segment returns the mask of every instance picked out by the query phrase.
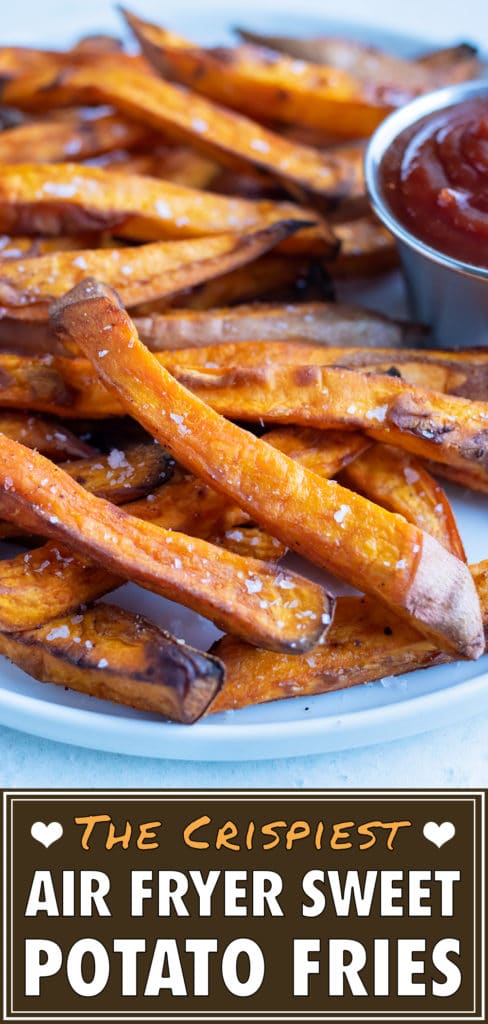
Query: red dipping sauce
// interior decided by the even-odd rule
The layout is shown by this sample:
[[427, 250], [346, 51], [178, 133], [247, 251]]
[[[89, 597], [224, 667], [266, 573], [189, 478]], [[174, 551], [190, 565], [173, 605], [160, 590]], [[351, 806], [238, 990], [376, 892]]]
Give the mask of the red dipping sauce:
[[427, 115], [399, 135], [384, 155], [380, 169], [380, 187], [385, 201], [399, 222], [425, 244], [457, 260], [478, 267], [488, 268], [488, 97], [477, 97]]

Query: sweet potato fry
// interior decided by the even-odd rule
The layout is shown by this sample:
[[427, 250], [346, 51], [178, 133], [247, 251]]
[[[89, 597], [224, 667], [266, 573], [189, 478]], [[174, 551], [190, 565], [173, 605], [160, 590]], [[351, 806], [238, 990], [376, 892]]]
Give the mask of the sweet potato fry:
[[417, 459], [391, 446], [376, 443], [345, 467], [339, 478], [340, 482], [380, 505], [403, 516], [437, 539], [445, 548], [462, 560], [466, 560], [462, 542], [450, 504], [443, 490]]
[[405, 380], [421, 387], [475, 400], [488, 401], [488, 353], [486, 349], [434, 350], [417, 350], [400, 346], [394, 351], [380, 346], [373, 351], [349, 346], [340, 353], [333, 353], [335, 365], [352, 369], [359, 368], [372, 369], [376, 372], [398, 370]]
[[[352, 74], [360, 80], [381, 90], [385, 90], [395, 96], [397, 103], [400, 96], [405, 98], [468, 78], [476, 77], [480, 69], [475, 50], [469, 46], [457, 46], [420, 58], [407, 60], [360, 42], [330, 37], [299, 38], [264, 35], [239, 28], [238, 33], [244, 41], [279, 51], [297, 59], [336, 68]], [[460, 63], [464, 66], [460, 71]]]
[[[6, 46], [0, 48], [0, 82], [14, 85], [18, 81], [45, 75], [56, 77], [72, 67], [91, 69], [109, 67], [121, 73], [127, 71], [136, 70], [147, 75], [152, 74], [152, 68], [141, 55], [126, 53], [120, 50], [101, 50], [89, 47], [83, 48], [75, 47], [67, 51], [44, 50], [25, 47]], [[45, 109], [41, 97], [37, 97], [36, 109]]]
[[[32, 629], [56, 616], [67, 614], [81, 604], [96, 600], [122, 584], [122, 579], [76, 556], [68, 548], [49, 542], [35, 551], [0, 563], [0, 630]], [[226, 499], [203, 481], [177, 467], [171, 480], [144, 499], [132, 502], [124, 508], [132, 515], [158, 526], [206, 539], [237, 552], [259, 558], [267, 553], [271, 561], [280, 560], [286, 548], [277, 538], [249, 526], [249, 516], [230, 499]], [[333, 476], [368, 444], [367, 439], [352, 433], [344, 437], [329, 433], [286, 428], [267, 433], [266, 439], [291, 457], [324, 476]], [[14, 591], [22, 595], [17, 601], [11, 601]]]
[[179, 86], [139, 72], [112, 70], [97, 67], [97, 74], [82, 68], [62, 75], [45, 73], [9, 83], [2, 89], [1, 102], [25, 109], [49, 109], [80, 103], [106, 103], [112, 105], [129, 117], [181, 142], [189, 143], [207, 156], [227, 166], [241, 170], [250, 165], [264, 171], [284, 184], [293, 195], [306, 196], [327, 206], [350, 192], [352, 182], [347, 164], [331, 156], [287, 140], [242, 115], [237, 114]]
[[94, 273], [117, 288], [123, 302], [129, 307], [163, 296], [167, 296], [250, 261], [272, 248], [307, 223], [294, 220], [271, 225], [242, 236], [227, 234], [191, 240], [151, 243], [147, 245], [109, 250], [84, 250], [78, 253], [62, 252], [31, 259], [5, 261], [0, 268], [0, 315], [29, 320], [47, 320], [49, 305], [66, 290], [85, 277], [87, 273]]
[[114, 449], [107, 455], [97, 455], [64, 463], [61, 467], [73, 479], [93, 494], [119, 505], [135, 501], [151, 492], [172, 476], [174, 463], [159, 445], [149, 444], [138, 444], [124, 450]]
[[387, 102], [364, 90], [357, 78], [344, 71], [292, 60], [284, 55], [278, 55], [254, 46], [203, 49], [157, 26], [124, 11], [126, 19], [139, 42], [145, 56], [162, 74], [214, 100], [260, 120], [309, 125], [351, 139], [370, 135], [388, 112]]
[[[330, 346], [365, 346], [369, 350], [361, 356], [370, 363], [370, 347], [390, 348], [421, 340], [426, 336], [427, 332], [421, 325], [393, 320], [368, 310], [336, 303], [316, 303], [274, 305], [262, 303], [202, 311], [177, 310], [134, 319], [141, 340], [153, 351], [254, 340], [289, 340], [297, 338]], [[349, 358], [349, 348], [341, 356]], [[388, 358], [394, 359], [396, 354], [388, 352]]]
[[[133, 445], [125, 451], [114, 449], [107, 455], [98, 455], [61, 464], [61, 468], [88, 491], [117, 505], [133, 502], [148, 494], [172, 476], [174, 464], [161, 447], [150, 444]], [[5, 522], [0, 521], [0, 537], [4, 539], [23, 535], [24, 530], [15, 521]]]
[[[213, 646], [212, 652], [224, 662], [227, 680], [211, 709], [215, 712], [288, 697], [310, 696], [409, 672], [450, 660], [404, 621], [388, 612], [369, 597], [340, 597], [337, 601], [335, 616], [325, 645], [316, 647], [312, 652], [296, 659], [259, 650], [230, 636], [223, 638]], [[488, 563], [484, 562], [471, 568], [481, 601], [483, 621], [488, 640]]]
[[[191, 471], [234, 500], [262, 526], [304, 556], [381, 599], [435, 639], [445, 649], [476, 657], [483, 647], [478, 597], [466, 567], [426, 534], [404, 520], [303, 468], [258, 438], [226, 421], [179, 384], [140, 342], [135, 328], [112, 290], [87, 280], [58, 302], [52, 313], [53, 328], [65, 341], [82, 347], [107, 385], [118, 392], [127, 410]], [[101, 327], [110, 325], [110, 346], [105, 359], [98, 356]], [[435, 584], [432, 579], [432, 566], [435, 562], [437, 571]]]
[[366, 375], [326, 366], [309, 365], [301, 367], [262, 367], [223, 370], [201, 369], [174, 370], [181, 383], [223, 416], [237, 420], [287, 423], [324, 429], [343, 427], [365, 430], [374, 439], [397, 445], [420, 456], [469, 470], [474, 467], [480, 472], [488, 473], [488, 404], [416, 388], [395, 377], [374, 374]]
[[[223, 414], [231, 418], [312, 425], [324, 430], [336, 425], [372, 430], [374, 426], [371, 403], [352, 408], [351, 391], [357, 376], [361, 381], [360, 388], [373, 398], [376, 388], [386, 388], [392, 402], [401, 391], [413, 395], [422, 385], [422, 393], [434, 391], [462, 398], [468, 393], [472, 400], [486, 396], [487, 360], [480, 352], [454, 363], [427, 351], [421, 362], [402, 362], [409, 357], [406, 351], [380, 350], [326, 347], [300, 339], [296, 341], [225, 342], [208, 346], [163, 350], [156, 353], [157, 361]], [[45, 346], [64, 352], [64, 356], [24, 356], [13, 353], [0, 353], [0, 408], [22, 408], [55, 413], [61, 417], [96, 418], [121, 414], [121, 406], [115, 397], [107, 392], [89, 362], [82, 358], [67, 358], [61, 342], [45, 334]], [[321, 367], [324, 385], [340, 392], [335, 406], [325, 400], [320, 388], [320, 380], [312, 372], [307, 376], [306, 367]], [[477, 400], [471, 407], [465, 400], [463, 405], [454, 405], [454, 410], [475, 415], [483, 427], [486, 402]], [[441, 456], [432, 447], [422, 455], [441, 461]], [[399, 384], [389, 384], [393, 374]], [[429, 403], [442, 402], [439, 395]], [[381, 386], [379, 374], [387, 378]], [[283, 390], [286, 394], [285, 404], [281, 401]]]
[[41, 681], [58, 684], [86, 694], [162, 715], [173, 720], [189, 724], [197, 720], [207, 709], [223, 684], [223, 668], [217, 659], [179, 642], [143, 617], [110, 605], [99, 604], [73, 616], [58, 618], [34, 630], [0, 635], [0, 652], [20, 668]]
[[253, 559], [247, 559], [198, 539], [165, 530], [131, 516], [115, 506], [90, 494], [63, 471], [39, 455], [0, 434], [0, 515], [25, 529], [69, 543], [74, 551], [100, 562], [103, 566], [173, 600], [183, 603], [216, 622], [220, 626], [275, 649], [306, 650], [320, 638], [330, 620], [331, 603], [323, 589], [294, 574], [279, 574], [275, 568]]
[[290, 203], [262, 200], [256, 201], [220, 196], [176, 184], [136, 175], [110, 173], [103, 169], [68, 163], [53, 165], [29, 163], [0, 167], [0, 230], [10, 234], [37, 233], [44, 235], [60, 235], [72, 232], [94, 232], [111, 231], [118, 237], [141, 241], [172, 240], [233, 233], [238, 235], [279, 222], [307, 219], [311, 226], [300, 233], [300, 240], [285, 240], [284, 248], [303, 250], [331, 259], [337, 254], [338, 242], [326, 222], [315, 214]]
[[44, 121], [40, 120], [20, 125], [2, 132], [0, 136], [0, 164], [47, 163], [73, 159], [82, 160], [118, 149], [130, 149], [137, 145], [148, 144], [152, 136], [147, 129], [118, 115], [107, 115], [93, 119], [82, 119], [77, 113], [62, 120]]
[[75, 435], [63, 425], [40, 417], [21, 412], [8, 412], [2, 411], [0, 415], [0, 432], [10, 438], [21, 443], [29, 448], [34, 448], [54, 461], [90, 458], [96, 454], [96, 450]]

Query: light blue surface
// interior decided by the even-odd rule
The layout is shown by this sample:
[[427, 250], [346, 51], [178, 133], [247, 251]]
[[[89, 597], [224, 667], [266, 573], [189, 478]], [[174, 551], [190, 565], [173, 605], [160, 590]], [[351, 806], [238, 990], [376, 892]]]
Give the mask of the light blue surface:
[[[40, 739], [0, 726], [0, 781], [4, 787], [108, 787], [283, 787], [432, 786], [488, 786], [488, 722], [483, 713], [455, 725], [413, 738], [338, 753], [267, 761], [204, 763], [137, 758], [96, 752]], [[472, 37], [488, 50], [488, 8], [485, 0], [465, 0], [461, 15], [458, 0], [443, 3], [441, 18], [439, 3], [417, 0], [398, 6], [382, 0], [347, 0], [341, 4], [336, 0], [279, 0], [262, 5], [246, 0], [240, 15], [236, 3], [232, 5], [233, 21], [291, 33], [299, 28], [305, 10], [310, 16], [302, 31], [320, 29], [322, 18], [363, 23], [367, 20], [375, 35], [377, 27], [440, 43]], [[70, 41], [81, 31], [113, 30], [117, 23], [106, 0], [85, 0], [81, 3], [52, 0], [20, 2], [2, 11], [2, 35], [5, 42], [60, 44]], [[181, 19], [172, 19], [173, 28], [191, 32], [192, 21], [197, 20], [201, 37], [204, 12], [214, 12], [214, 19], [207, 14], [207, 39], [215, 38], [212, 22], [220, 27], [224, 20], [222, 12], [229, 9], [228, 0], [216, 0], [203, 6], [196, 0], [181, 3]], [[142, 0], [133, 6], [142, 14], [164, 17], [164, 5], [156, 0]]]

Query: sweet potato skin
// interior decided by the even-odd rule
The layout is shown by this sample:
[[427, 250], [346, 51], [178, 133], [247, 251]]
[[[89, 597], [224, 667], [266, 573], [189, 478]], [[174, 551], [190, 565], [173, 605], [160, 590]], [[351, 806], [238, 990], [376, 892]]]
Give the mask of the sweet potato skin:
[[[225, 664], [226, 682], [210, 711], [217, 712], [288, 697], [307, 696], [328, 692], [442, 663], [449, 659], [406, 623], [383, 608], [369, 597], [339, 597], [337, 602], [334, 620], [325, 643], [299, 659], [275, 655], [252, 647], [228, 635], [213, 645], [212, 651]], [[470, 568], [480, 597], [486, 639], [488, 643], [488, 561]]]
[[157, 714], [190, 725], [204, 714], [222, 685], [224, 673], [221, 663], [214, 657], [195, 650], [176, 640], [143, 617], [109, 605], [99, 604], [73, 615], [56, 619], [34, 630], [0, 634], [0, 653], [40, 681], [58, 684], [83, 693]]
[[0, 318], [5, 316], [29, 320], [47, 320], [50, 304], [89, 273], [96, 274], [118, 289], [123, 302], [128, 307], [169, 295], [225, 272], [256, 258], [308, 223], [298, 221], [274, 224], [244, 236], [227, 234], [192, 240], [150, 243], [142, 246], [107, 250], [101, 249], [54, 253], [31, 259], [5, 261], [0, 268]]
[[426, 335], [420, 325], [401, 323], [371, 312], [342, 304], [340, 303], [312, 303], [275, 305], [267, 303], [251, 304], [206, 311], [169, 311], [165, 314], [134, 318], [140, 339], [153, 351], [253, 340], [281, 340], [300, 339], [331, 346], [362, 345], [371, 346], [390, 349], [413, 338], [417, 340]]
[[[89, 280], [62, 299], [52, 313], [53, 328], [66, 344], [80, 345], [92, 360], [106, 384], [119, 393], [125, 407], [180, 461], [208, 483], [232, 498], [258, 522], [290, 547], [350, 582], [387, 602], [446, 648], [476, 657], [482, 649], [479, 603], [472, 579], [464, 565], [418, 528], [299, 466], [267, 444], [221, 417], [193, 396], [165, 371], [138, 339], [135, 328], [112, 291]], [[105, 359], [97, 357], [100, 326], [111, 324], [111, 346]], [[439, 572], [434, 594], [431, 567], [436, 561]], [[356, 528], [361, 533], [361, 544], [356, 543]]]
[[265, 646], [270, 644], [278, 649], [305, 650], [320, 638], [330, 620], [331, 603], [321, 588], [294, 574], [279, 574], [275, 566], [244, 558], [203, 541], [141, 521], [109, 503], [91, 495], [64, 472], [42, 456], [0, 435], [0, 515], [23, 528], [72, 545], [74, 551], [168, 598], [185, 604], [229, 631], [237, 631]]

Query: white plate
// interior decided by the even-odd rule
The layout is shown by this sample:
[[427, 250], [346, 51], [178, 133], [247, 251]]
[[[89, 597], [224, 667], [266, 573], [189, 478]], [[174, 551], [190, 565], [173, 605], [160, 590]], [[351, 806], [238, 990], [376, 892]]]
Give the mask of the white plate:
[[[488, 709], [488, 655], [475, 664], [457, 663], [321, 696], [282, 701], [213, 716], [192, 727], [184, 727], [53, 686], [40, 684], [0, 658], [0, 720], [6, 725], [41, 736], [86, 747], [136, 755], [188, 760], [231, 760], [285, 757], [384, 742], [441, 726]], [[46, 0], [41, 9], [37, 3], [21, 5], [21, 18], [15, 5], [2, 14], [2, 41], [44, 45], [66, 45], [84, 31], [115, 31], [119, 25], [108, 4], [100, 0], [73, 5]], [[116, 603], [147, 614], [161, 625], [197, 645], [208, 646], [218, 634], [214, 627], [189, 611], [130, 585], [117, 592]], [[267, 6], [265, 14], [256, 0], [247, 0], [239, 16], [234, 12], [232, 20], [267, 31], [311, 33], [330, 29], [317, 16], [317, 5], [310, 1]], [[470, 562], [488, 556], [486, 536], [487, 499], [455, 488], [449, 489]], [[229, 3], [213, 0], [211, 13], [196, 1], [186, 0], [178, 22], [174, 16], [172, 25], [206, 42], [224, 37]], [[386, 282], [356, 289], [355, 300], [399, 315], [404, 294], [397, 277], [393, 276]], [[353, 31], [335, 21], [331, 31], [358, 35], [386, 46], [394, 43], [398, 52], [409, 52], [413, 41], [366, 29]], [[142, 15], [162, 17], [160, 4], [147, 0], [137, 8]], [[284, 8], [288, 12], [285, 24], [281, 15]]]

